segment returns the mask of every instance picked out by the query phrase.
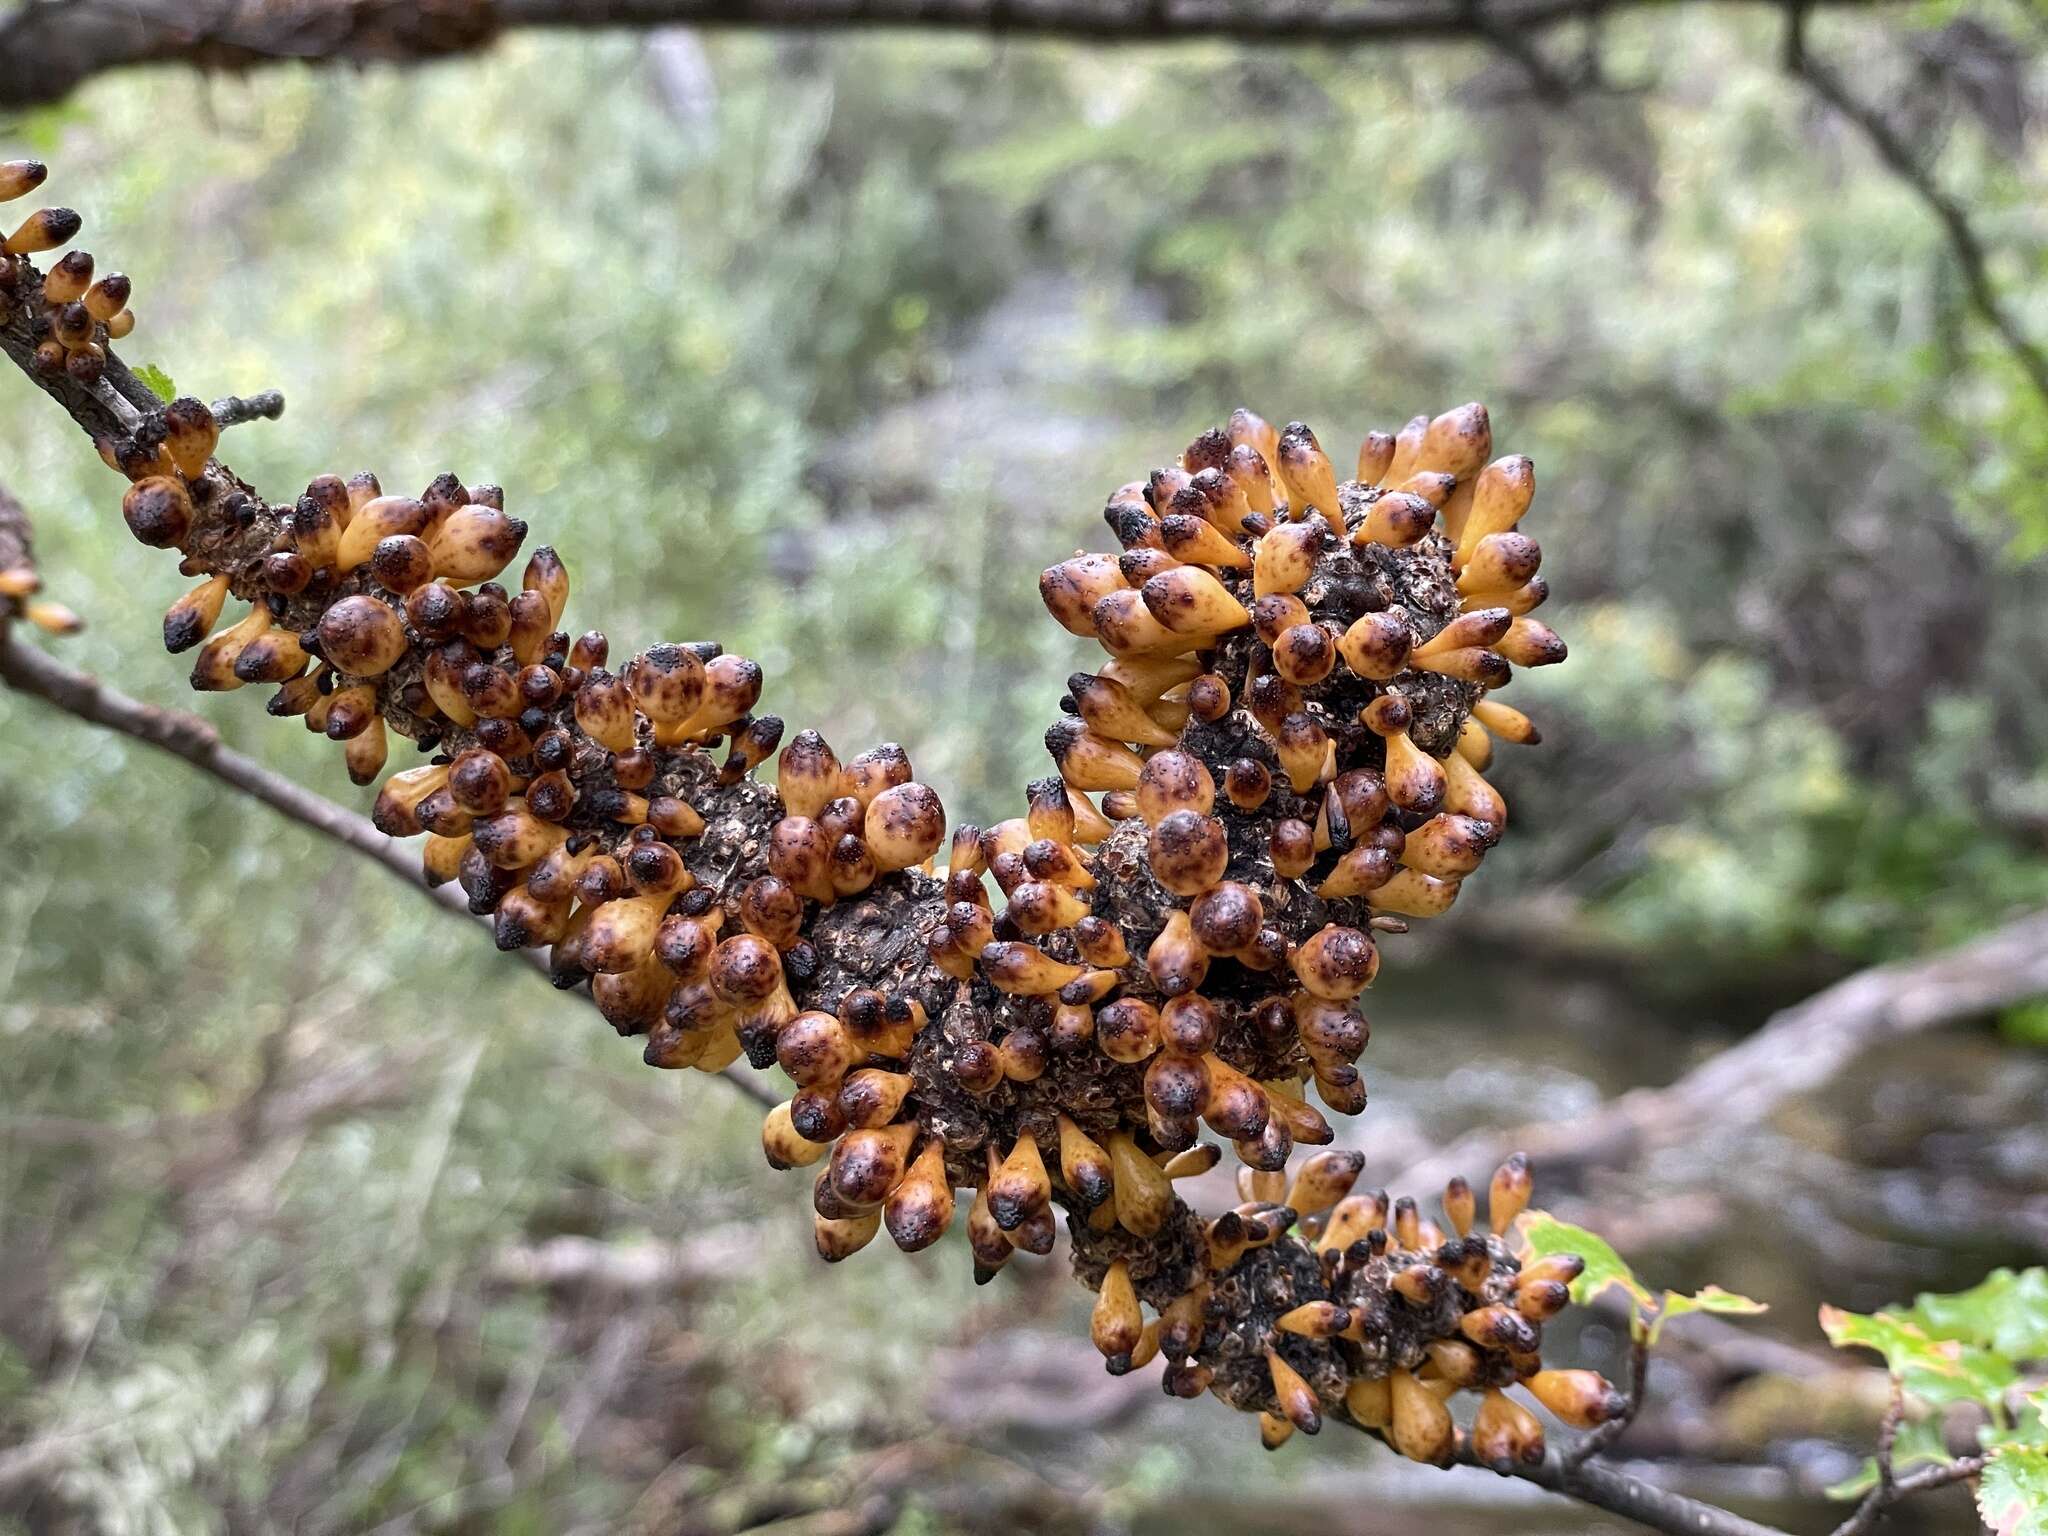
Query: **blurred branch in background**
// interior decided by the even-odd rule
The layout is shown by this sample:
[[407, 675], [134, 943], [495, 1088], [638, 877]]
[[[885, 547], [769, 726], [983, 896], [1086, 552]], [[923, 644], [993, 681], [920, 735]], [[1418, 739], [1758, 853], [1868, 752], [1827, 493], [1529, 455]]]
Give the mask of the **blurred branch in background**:
[[[239, 0], [199, 7], [186, 0], [29, 0], [0, 27], [0, 110], [54, 101], [96, 73], [139, 63], [180, 63], [204, 69], [240, 70], [271, 62], [417, 62], [476, 50], [507, 30], [525, 27], [568, 29], [658, 26], [965, 30], [1107, 42], [1149, 42], [1221, 37], [1249, 43], [1317, 45], [1484, 38], [1504, 32], [1524, 35], [1632, 9], [1694, 8], [1749, 0], [1346, 0], [1310, 4], [1299, 0], [418, 0]], [[1849, 9], [1898, 4], [1902, 0], [1826, 0]]]
[[1545, 1170], [1623, 1168], [1647, 1155], [1703, 1136], [1757, 1124], [1793, 1097], [1818, 1091], [1864, 1053], [1909, 1035], [1981, 1017], [2048, 994], [2048, 911], [2037, 911], [1928, 959], [1868, 968], [1773, 1016], [1762, 1029], [1713, 1056], [1665, 1088], [1638, 1088], [1571, 1120], [1472, 1135], [1399, 1176], [1403, 1186], [1429, 1188], [1461, 1170], [1525, 1150]]

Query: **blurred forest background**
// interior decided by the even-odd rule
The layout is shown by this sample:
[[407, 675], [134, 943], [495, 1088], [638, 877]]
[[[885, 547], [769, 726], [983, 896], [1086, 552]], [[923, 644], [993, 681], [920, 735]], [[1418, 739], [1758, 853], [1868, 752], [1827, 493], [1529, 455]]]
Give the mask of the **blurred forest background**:
[[[1942, 227], [1855, 127], [1782, 68], [1779, 20], [1737, 7], [1679, 6], [1545, 40], [1573, 88], [1561, 99], [1507, 49], [1474, 43], [1329, 51], [1094, 46], [910, 34], [529, 34], [433, 68], [121, 73], [0, 123], [0, 153], [42, 156], [102, 261], [134, 275], [140, 328], [123, 350], [201, 396], [281, 387], [287, 416], [234, 433], [235, 466], [277, 496], [326, 471], [494, 479], [573, 570], [572, 628], [602, 624], [618, 648], [712, 636], [767, 666], [767, 705], [847, 752], [900, 739], [957, 822], [1015, 815], [1079, 646], [1041, 613], [1036, 571], [1103, 536], [1101, 500], [1239, 405], [1314, 424], [1341, 465], [1362, 432], [1477, 397], [1542, 478], [1534, 519], [1572, 659], [1515, 689], [1547, 740], [1499, 765], [1514, 831], [1447, 923], [1393, 944], [1373, 1008], [1368, 1185], [1469, 1127], [1565, 1119], [1636, 1083], [1661, 1083], [1842, 974], [1953, 943], [2048, 902], [2048, 401], [1977, 315]], [[646, 1072], [635, 1049], [386, 877], [172, 761], [0, 692], [0, 1532], [851, 1532], [1618, 1530], [1473, 1471], [1442, 1477], [1335, 1434], [1265, 1457], [1235, 1416], [1102, 1376], [1061, 1261], [1019, 1264], [976, 1292], [961, 1245], [818, 1266], [801, 1188], [761, 1165], [752, 1107], [703, 1077]], [[1753, 1127], [1544, 1198], [1606, 1230], [1657, 1283], [1723, 1282], [1774, 1304], [1756, 1326], [1688, 1333], [1626, 1449], [1800, 1530], [1832, 1523], [1816, 1490], [1855, 1467], [1881, 1402], [1881, 1378], [1818, 1347], [1817, 1301], [1865, 1307], [2048, 1256], [2048, 1002], [1867, 1052], [1844, 1080]], [[2048, 332], [2048, 26], [2026, 0], [1817, 13], [1810, 45], [1895, 120], [1976, 226], [2004, 301], [2033, 336]], [[335, 751], [236, 698], [193, 697], [154, 637], [177, 577], [119, 525], [113, 476], [23, 380], [0, 379], [0, 477], [34, 512], [49, 586], [91, 621], [59, 654], [357, 807]], [[1961, 1499], [1917, 1512], [1921, 1530], [1971, 1529]], [[1612, 1365], [1619, 1341], [1596, 1319], [1582, 1348]]]

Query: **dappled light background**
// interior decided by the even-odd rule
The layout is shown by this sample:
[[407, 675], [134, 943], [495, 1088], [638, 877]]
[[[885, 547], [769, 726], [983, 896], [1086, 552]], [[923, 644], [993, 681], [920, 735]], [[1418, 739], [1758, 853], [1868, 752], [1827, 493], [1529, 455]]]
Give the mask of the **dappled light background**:
[[[570, 620], [629, 652], [659, 639], [715, 638], [768, 668], [766, 706], [850, 752], [898, 739], [959, 822], [1014, 816], [1081, 646], [1042, 613], [1038, 569], [1103, 538], [1102, 499], [1238, 406], [1312, 423], [1341, 465], [1365, 430], [1480, 397], [1501, 450], [1534, 455], [1553, 621], [1574, 656], [1514, 688], [1547, 740], [1498, 760], [1513, 831], [1443, 925], [1392, 943], [1370, 1006], [1368, 1185], [1466, 1128], [1568, 1118], [1635, 1084], [1660, 1083], [1850, 969], [1939, 948], [2048, 900], [2048, 406], [1972, 314], [1938, 225], [1855, 133], [1780, 72], [1774, 27], [1740, 11], [1619, 21], [1601, 29], [1602, 80], [1560, 107], [1504, 55], [1466, 46], [1344, 53], [696, 34], [511, 38], [483, 57], [412, 71], [121, 74], [0, 129], [0, 152], [43, 156], [101, 260], [133, 274], [140, 325], [123, 350], [201, 396], [282, 388], [286, 417], [233, 432], [231, 461], [275, 498], [325, 471], [496, 482], [574, 573]], [[762, 1166], [750, 1107], [703, 1076], [646, 1072], [635, 1048], [390, 880], [184, 767], [0, 693], [0, 1531], [685, 1531], [1302, 1530], [1588, 1530], [1587, 1515], [1476, 1473], [1422, 1473], [1337, 1433], [1262, 1456], [1242, 1419], [1103, 1376], [1058, 1257], [972, 1287], [961, 1243], [818, 1266], [801, 1184]], [[1870, 1306], [2048, 1253], [2048, 1005], [1872, 1051], [1823, 1097], [1557, 1196], [1663, 1283], [1721, 1282], [1774, 1304], [1727, 1367], [1672, 1372], [1640, 1453], [1798, 1530], [1830, 1523], [1816, 1490], [1853, 1469], [1880, 1403], [1817, 1351], [1816, 1303]], [[1935, 15], [1910, 48], [1866, 19], [1816, 20], [1812, 40], [1873, 95], [1903, 92], [1945, 183], [1977, 210], [2015, 311], [2048, 335], [2048, 73], [2039, 21], [2018, 0]], [[0, 388], [0, 477], [34, 513], [48, 583], [91, 622], [61, 653], [149, 701], [195, 710], [240, 748], [355, 806], [337, 751], [237, 697], [191, 695], [154, 636], [178, 578], [125, 534], [93, 450], [14, 380]], [[1596, 1318], [1583, 1351], [1613, 1366], [1618, 1341]]]

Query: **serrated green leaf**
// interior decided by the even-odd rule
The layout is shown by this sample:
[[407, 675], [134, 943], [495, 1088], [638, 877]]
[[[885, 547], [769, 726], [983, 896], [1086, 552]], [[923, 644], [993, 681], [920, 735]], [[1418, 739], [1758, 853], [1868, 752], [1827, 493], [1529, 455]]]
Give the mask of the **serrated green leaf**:
[[1907, 1393], [1936, 1406], [1961, 1401], [1991, 1402], [2017, 1379], [2015, 1367], [2001, 1356], [1959, 1340], [1932, 1338], [1921, 1324], [1891, 1310], [1865, 1316], [1825, 1305], [1820, 1312], [1821, 1327], [1837, 1348], [1864, 1347], [1881, 1354], [1892, 1373], [1899, 1377]]
[[1897, 1309], [1900, 1316], [1936, 1339], [1957, 1340], [1994, 1351], [2012, 1361], [2048, 1357], [2048, 1268], [2036, 1267], [2020, 1272], [2000, 1268], [1970, 1290], [1944, 1295], [1923, 1293], [1909, 1308]]
[[1606, 1240], [1589, 1231], [1561, 1221], [1545, 1211], [1531, 1209], [1519, 1218], [1519, 1227], [1529, 1246], [1531, 1259], [1560, 1254], [1574, 1254], [1584, 1262], [1584, 1270], [1570, 1288], [1572, 1301], [1583, 1306], [1610, 1288], [1618, 1288], [1641, 1306], [1648, 1307], [1653, 1300], [1631, 1269]]
[[[1948, 1451], [1939, 1417], [1931, 1415], [1918, 1420], [1909, 1420], [1901, 1425], [1893, 1446], [1894, 1471], [1903, 1472], [1917, 1466], [1948, 1463], [1954, 1459]], [[1844, 1501], [1859, 1498], [1876, 1484], [1878, 1475], [1875, 1458], [1867, 1460], [1857, 1474], [1825, 1490], [1826, 1498]]]
[[167, 403], [176, 398], [176, 387], [172, 379], [163, 370], [152, 364], [143, 364], [131, 370], [154, 394]]
[[1655, 1317], [1649, 1322], [1646, 1335], [1647, 1342], [1654, 1347], [1665, 1323], [1673, 1317], [1692, 1312], [1704, 1312], [1728, 1315], [1759, 1315], [1769, 1310], [1767, 1304], [1736, 1294], [1716, 1285], [1710, 1285], [1693, 1294], [1664, 1291]]
[[2048, 1446], [2012, 1447], [2000, 1449], [1986, 1466], [1978, 1485], [1978, 1508], [1984, 1524], [1996, 1536], [2048, 1536]]

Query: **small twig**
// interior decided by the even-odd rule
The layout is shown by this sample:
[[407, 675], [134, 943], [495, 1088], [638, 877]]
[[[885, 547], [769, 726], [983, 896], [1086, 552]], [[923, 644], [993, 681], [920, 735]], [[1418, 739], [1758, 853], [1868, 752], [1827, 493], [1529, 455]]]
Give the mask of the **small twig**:
[[224, 429], [261, 419], [275, 420], [281, 417], [285, 408], [285, 400], [280, 390], [268, 389], [246, 397], [230, 395], [213, 401], [209, 408], [217, 424]]
[[1910, 1494], [1946, 1486], [1974, 1476], [1981, 1471], [1986, 1458], [1979, 1456], [1931, 1466], [1903, 1477], [1897, 1476], [1894, 1461], [1897, 1437], [1905, 1419], [1906, 1408], [1902, 1382], [1895, 1374], [1890, 1379], [1890, 1400], [1878, 1429], [1874, 1458], [1878, 1480], [1850, 1516], [1837, 1527], [1831, 1536], [1862, 1536], [1874, 1529], [1885, 1510]]
[[[0, 631], [0, 680], [19, 692], [37, 697], [63, 712], [144, 743], [179, 758], [307, 828], [382, 866], [439, 908], [469, 918], [466, 901], [455, 886], [430, 888], [421, 883], [415, 855], [404, 845], [380, 832], [365, 818], [266, 769], [256, 761], [223, 745], [213, 726], [191, 715], [158, 709], [114, 690], [90, 675], [64, 665], [6, 633]], [[719, 1076], [765, 1108], [778, 1102], [770, 1090], [737, 1063]], [[517, 953], [537, 973], [546, 977], [549, 968], [540, 950], [525, 949]]]
[[1897, 1437], [1905, 1418], [1905, 1402], [1902, 1381], [1894, 1374], [1890, 1379], [1890, 1395], [1887, 1407], [1878, 1429], [1875, 1456], [1879, 1476], [1878, 1491], [1884, 1501], [1895, 1497], [1894, 1455]]
[[1587, 1433], [1562, 1456], [1566, 1471], [1575, 1473], [1592, 1458], [1602, 1453], [1625, 1433], [1640, 1412], [1646, 1398], [1649, 1347], [1646, 1333], [1640, 1327], [1631, 1327], [1630, 1378], [1621, 1413]]
[[1900, 1497], [1948, 1486], [1974, 1478], [1982, 1473], [1990, 1458], [1984, 1455], [1975, 1455], [1956, 1459], [1952, 1462], [1932, 1465], [1896, 1479], [1894, 1483], [1895, 1494]]
[[1928, 1466], [1893, 1480], [1891, 1498], [1881, 1500], [1878, 1489], [1873, 1489], [1850, 1517], [1831, 1532], [1829, 1536], [1862, 1536], [1874, 1529], [1884, 1511], [1908, 1496], [1949, 1486], [1972, 1479], [1982, 1473], [1989, 1457], [1979, 1455]]

